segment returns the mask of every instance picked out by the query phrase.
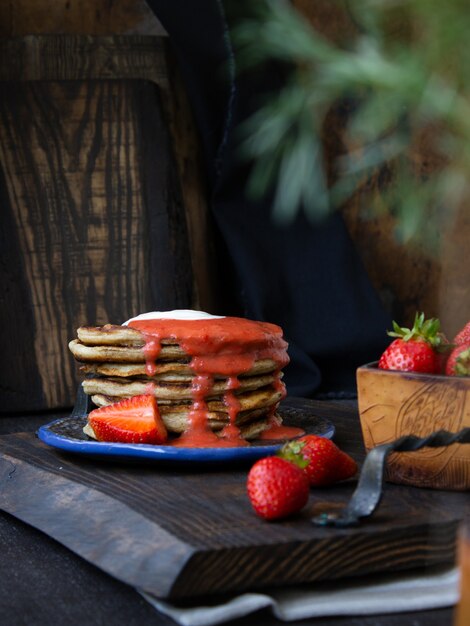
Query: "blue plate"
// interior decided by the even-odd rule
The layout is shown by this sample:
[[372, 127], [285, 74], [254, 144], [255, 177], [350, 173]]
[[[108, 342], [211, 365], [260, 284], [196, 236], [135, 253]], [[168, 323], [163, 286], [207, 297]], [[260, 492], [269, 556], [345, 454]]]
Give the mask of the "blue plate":
[[[86, 422], [86, 415], [74, 415], [75, 411], [71, 416], [55, 420], [39, 428], [37, 434], [40, 440], [55, 448], [68, 452], [120, 461], [125, 460], [140, 460], [150, 462], [218, 463], [254, 461], [265, 456], [274, 454], [283, 445], [283, 441], [270, 442], [262, 441], [256, 441], [245, 447], [223, 448], [182, 448], [166, 445], [132, 444], [98, 442], [85, 435], [82, 430]], [[307, 433], [320, 435], [332, 439], [336, 428], [328, 419], [314, 415], [312, 411], [287, 406], [281, 406], [279, 412], [283, 418], [285, 425], [294, 425], [303, 428]]]

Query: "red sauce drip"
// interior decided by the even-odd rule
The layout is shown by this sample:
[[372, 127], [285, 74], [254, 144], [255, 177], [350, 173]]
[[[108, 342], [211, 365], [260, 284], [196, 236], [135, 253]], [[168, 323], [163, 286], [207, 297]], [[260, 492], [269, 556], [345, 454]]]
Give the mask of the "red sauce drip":
[[[287, 352], [287, 342], [283, 339], [281, 328], [271, 323], [254, 321], [241, 318], [224, 317], [219, 319], [183, 320], [155, 319], [151, 320], [133, 320], [128, 325], [142, 332], [145, 338], [146, 373], [152, 377], [155, 372], [155, 361], [160, 353], [162, 340], [167, 339], [176, 342], [191, 358], [190, 367], [195, 373], [192, 389], [193, 404], [189, 416], [189, 425], [187, 430], [173, 445], [191, 447], [215, 447], [241, 445], [246, 445], [236, 424], [236, 419], [241, 406], [234, 391], [239, 385], [238, 376], [249, 371], [257, 360], [272, 359], [277, 365], [274, 387], [285, 395], [285, 387], [280, 378], [280, 370], [290, 361]], [[213, 433], [208, 424], [206, 399], [211, 389], [215, 375], [228, 377], [227, 389], [224, 395], [224, 402], [228, 409], [229, 423], [222, 432], [220, 438]]]
[[227, 389], [223, 396], [224, 403], [228, 408], [229, 420], [229, 424], [222, 430], [221, 437], [232, 446], [245, 446], [249, 444], [240, 436], [240, 430], [236, 424], [236, 419], [240, 409], [240, 403], [233, 391], [240, 387], [240, 382], [237, 376], [230, 376], [227, 381]]
[[275, 420], [273, 420], [265, 431], [263, 431], [259, 437], [259, 439], [264, 440], [288, 440], [305, 435], [305, 431], [301, 429], [296, 427], [292, 427], [284, 426], [275, 422]]
[[189, 424], [187, 430], [176, 440], [171, 444], [180, 447], [219, 447], [220, 445], [218, 438], [209, 427], [207, 417], [208, 408], [205, 399], [212, 387], [213, 381], [212, 376], [204, 375], [194, 376], [192, 387], [192, 392], [193, 404], [188, 417]]
[[156, 367], [155, 362], [159, 355], [161, 350], [161, 344], [159, 338], [145, 335], [146, 342], [144, 348], [143, 348], [146, 359], [146, 370], [147, 376], [151, 377], [155, 375], [156, 371]]
[[[305, 431], [296, 427], [287, 427], [282, 425], [280, 419], [276, 415], [276, 407], [273, 407], [269, 416], [268, 428], [261, 433], [258, 439], [265, 440], [272, 440], [291, 439], [305, 435]], [[277, 371], [274, 383], [274, 388], [281, 392], [283, 399], [286, 395], [286, 391], [285, 386], [280, 377], [280, 371]]]
[[154, 382], [150, 382], [145, 385], [144, 394], [146, 395], [150, 395], [154, 396], [155, 394], [155, 392], [156, 386]]

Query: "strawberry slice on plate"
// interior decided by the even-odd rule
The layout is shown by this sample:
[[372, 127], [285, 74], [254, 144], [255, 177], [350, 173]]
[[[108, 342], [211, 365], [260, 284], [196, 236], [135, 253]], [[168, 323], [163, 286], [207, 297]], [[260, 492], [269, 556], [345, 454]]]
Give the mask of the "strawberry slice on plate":
[[96, 409], [90, 412], [88, 416], [88, 423], [91, 427], [97, 440], [106, 442], [161, 444], [167, 442], [167, 431], [159, 412], [155, 397], [148, 395], [138, 395], [107, 406]]

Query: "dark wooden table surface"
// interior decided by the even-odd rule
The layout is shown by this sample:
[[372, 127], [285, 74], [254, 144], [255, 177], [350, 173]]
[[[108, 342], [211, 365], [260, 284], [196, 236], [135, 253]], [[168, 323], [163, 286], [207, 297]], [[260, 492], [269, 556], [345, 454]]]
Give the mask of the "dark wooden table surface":
[[[143, 600], [134, 589], [102, 571], [45, 534], [5, 512], [0, 512], [0, 616], [0, 623], [9, 625], [78, 624], [111, 624], [119, 626], [138, 624], [173, 624], [172, 620], [159, 614]], [[452, 626], [453, 609], [444, 609], [404, 614], [347, 618], [325, 618], [296, 622], [303, 625], [351, 626]], [[335, 423], [337, 430], [335, 440], [360, 460], [364, 457], [357, 413], [353, 405], [311, 401], [319, 415], [329, 416]], [[434, 524], [438, 501], [443, 505], [439, 509], [447, 512], [442, 519], [446, 522], [449, 510], [455, 510], [464, 495], [411, 489], [388, 484], [385, 492], [382, 515], [386, 516], [390, 501], [399, 493], [404, 502], [412, 500], [417, 511], [429, 506], [429, 522]], [[52, 419], [67, 413], [0, 417], [0, 434], [30, 433]], [[263, 612], [231, 622], [232, 625], [251, 626], [262, 623], [268, 626], [281, 623], [264, 610]], [[353, 485], [341, 489], [333, 495], [340, 498], [352, 490]], [[237, 480], [243, 483], [246, 473], [246, 469], [237, 471]], [[325, 497], [331, 499], [329, 491]]]

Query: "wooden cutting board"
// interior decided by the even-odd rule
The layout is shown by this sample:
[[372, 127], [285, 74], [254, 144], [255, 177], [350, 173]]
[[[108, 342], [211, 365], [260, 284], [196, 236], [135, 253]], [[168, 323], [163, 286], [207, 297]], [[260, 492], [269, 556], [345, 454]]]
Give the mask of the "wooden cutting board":
[[[355, 481], [322, 490], [312, 490], [308, 506], [298, 515], [285, 521], [268, 523], [255, 516], [246, 497], [245, 484], [248, 467], [225, 466], [151, 465], [109, 462], [60, 452], [43, 444], [29, 432], [0, 437], [0, 508], [43, 531], [79, 555], [118, 579], [164, 598], [178, 598], [348, 577], [377, 572], [400, 570], [454, 562], [456, 529], [469, 503], [468, 494], [427, 490], [387, 484], [382, 502], [373, 517], [352, 529], [317, 528], [310, 523], [311, 516], [324, 508], [326, 502], [345, 503], [354, 489]], [[291, 423], [302, 423], [303, 408], [332, 420], [337, 427], [336, 442], [360, 461], [363, 451], [356, 410], [342, 405], [311, 401], [289, 400]]]

